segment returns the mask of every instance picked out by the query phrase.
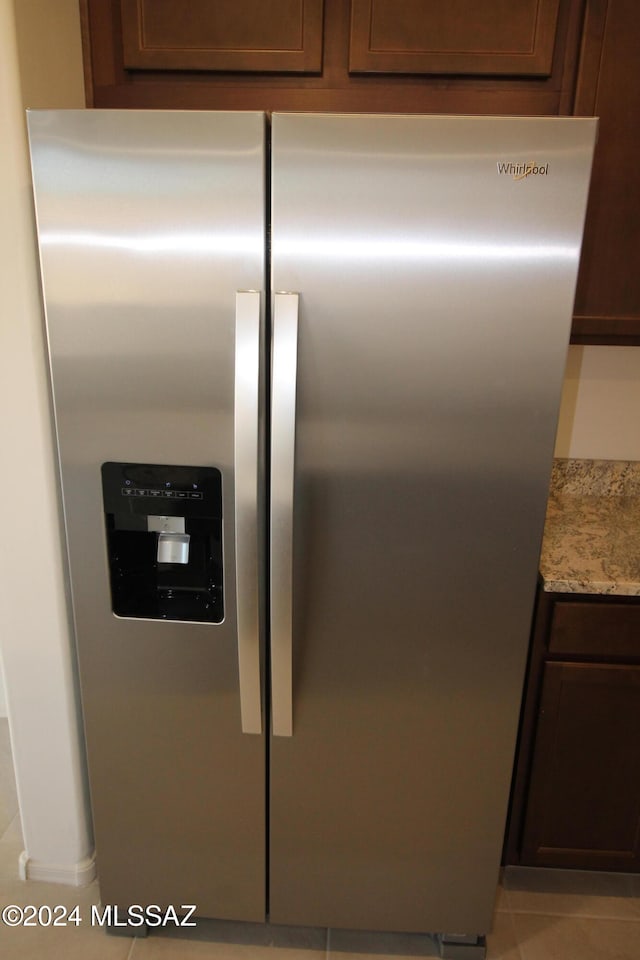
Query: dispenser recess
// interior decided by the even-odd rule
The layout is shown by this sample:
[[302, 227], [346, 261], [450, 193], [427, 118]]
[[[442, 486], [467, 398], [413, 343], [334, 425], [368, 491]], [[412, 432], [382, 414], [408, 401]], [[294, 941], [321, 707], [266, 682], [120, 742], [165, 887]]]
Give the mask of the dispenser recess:
[[218, 468], [205, 467], [106, 462], [101, 469], [112, 605], [113, 612], [119, 617], [186, 621], [221, 622], [224, 617], [222, 535], [222, 478]]

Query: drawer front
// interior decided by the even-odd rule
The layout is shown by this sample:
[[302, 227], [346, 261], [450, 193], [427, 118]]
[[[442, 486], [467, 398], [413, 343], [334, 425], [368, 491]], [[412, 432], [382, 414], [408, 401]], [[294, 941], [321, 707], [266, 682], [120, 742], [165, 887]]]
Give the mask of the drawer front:
[[554, 606], [549, 637], [549, 652], [553, 654], [587, 656], [609, 659], [614, 658], [640, 659], [640, 603], [617, 603], [604, 600], [591, 602], [569, 601], [557, 602]]

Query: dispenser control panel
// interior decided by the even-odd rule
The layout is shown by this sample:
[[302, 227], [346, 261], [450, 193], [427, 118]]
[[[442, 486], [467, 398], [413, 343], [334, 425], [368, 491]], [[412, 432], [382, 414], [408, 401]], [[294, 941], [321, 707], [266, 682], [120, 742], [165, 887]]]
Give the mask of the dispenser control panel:
[[213, 622], [221, 622], [223, 618], [222, 477], [220, 470], [213, 467], [107, 462], [102, 465], [103, 504], [108, 547], [112, 608], [117, 616], [150, 619]]
[[121, 496], [131, 496], [155, 498], [203, 500], [205, 495], [201, 492], [183, 490], [140, 488], [130, 486], [128, 487], [123, 487], [121, 491]]

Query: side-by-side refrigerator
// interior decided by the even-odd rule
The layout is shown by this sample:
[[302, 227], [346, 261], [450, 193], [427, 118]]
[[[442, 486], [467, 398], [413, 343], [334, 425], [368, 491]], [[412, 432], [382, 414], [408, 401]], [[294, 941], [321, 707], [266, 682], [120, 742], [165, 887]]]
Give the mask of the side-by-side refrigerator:
[[195, 904], [201, 916], [294, 924], [444, 933], [472, 944], [490, 928], [509, 790], [546, 498], [571, 316], [596, 122], [580, 119], [311, 115], [147, 111], [31, 112], [29, 122], [50, 363], [101, 897], [107, 904]]

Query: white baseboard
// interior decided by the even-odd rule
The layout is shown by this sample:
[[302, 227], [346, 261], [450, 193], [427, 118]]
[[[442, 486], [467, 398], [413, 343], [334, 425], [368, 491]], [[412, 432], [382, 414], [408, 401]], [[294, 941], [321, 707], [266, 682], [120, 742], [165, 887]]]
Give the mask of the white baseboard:
[[24, 881], [29, 880], [65, 884], [71, 886], [84, 886], [92, 882], [96, 876], [95, 856], [93, 855], [76, 864], [58, 864], [30, 859], [26, 851], [22, 851], [19, 858], [19, 876]]

